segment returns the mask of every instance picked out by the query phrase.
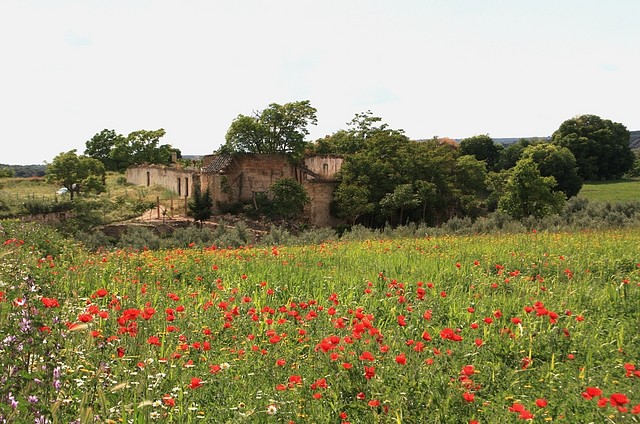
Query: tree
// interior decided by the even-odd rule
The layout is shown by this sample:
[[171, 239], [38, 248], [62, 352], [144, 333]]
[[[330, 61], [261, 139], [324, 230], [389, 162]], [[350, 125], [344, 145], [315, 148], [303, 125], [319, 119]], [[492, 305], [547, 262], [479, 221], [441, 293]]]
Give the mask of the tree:
[[369, 201], [370, 192], [365, 186], [354, 184], [340, 184], [336, 189], [334, 195], [334, 199], [336, 203], [337, 212], [337, 216], [348, 220], [354, 226], [358, 218], [363, 215], [373, 212], [375, 206], [374, 203]]
[[459, 155], [472, 155], [478, 160], [486, 162], [488, 170], [494, 170], [499, 161], [503, 146], [494, 142], [492, 138], [487, 135], [479, 135], [464, 139], [459, 144]]
[[473, 156], [469, 155], [464, 155], [457, 158], [454, 176], [455, 193], [454, 197], [457, 198], [458, 209], [465, 215], [478, 215], [483, 209], [487, 193], [486, 181], [487, 177], [487, 163], [477, 159]]
[[167, 133], [161, 128], [153, 131], [145, 130], [141, 130], [130, 133], [127, 137], [127, 142], [129, 145], [132, 158], [131, 163], [136, 165], [145, 163], [150, 164], [171, 164], [172, 152], [177, 151], [167, 144], [159, 145], [160, 139]]
[[542, 176], [553, 176], [556, 181], [556, 186], [552, 188], [555, 191], [562, 191], [567, 199], [578, 194], [582, 187], [582, 180], [579, 175], [575, 158], [569, 149], [548, 143], [528, 146], [523, 152], [522, 158], [530, 158], [537, 164]]
[[575, 157], [580, 177], [584, 180], [605, 180], [618, 179], [633, 167], [634, 156], [629, 145], [630, 135], [626, 127], [622, 124], [603, 119], [595, 115], [581, 115], [565, 121], [561, 125], [552, 135], [552, 142], [558, 146], [568, 148]]
[[116, 146], [123, 144], [126, 140], [121, 134], [117, 134], [114, 130], [103, 129], [102, 131], [96, 134], [89, 140], [85, 144], [86, 147], [84, 153], [85, 155], [101, 161], [107, 171], [119, 171], [118, 161], [112, 156], [112, 152]]
[[387, 193], [380, 202], [381, 207], [392, 214], [399, 210], [399, 217], [398, 221], [401, 226], [404, 222], [403, 217], [405, 209], [412, 208], [419, 206], [421, 199], [417, 196], [411, 183], [406, 183], [404, 184], [397, 185], [391, 193]]
[[317, 124], [316, 109], [311, 106], [309, 101], [298, 101], [282, 105], [274, 103], [270, 104], [268, 108], [260, 112], [255, 112], [253, 116], [239, 115], [232, 123], [226, 135], [226, 143], [222, 150], [228, 152], [259, 153], [287, 153], [299, 158], [304, 152], [306, 145], [305, 138], [309, 133], [307, 126]]
[[516, 142], [508, 145], [502, 149], [498, 162], [494, 170], [497, 171], [509, 169], [513, 168], [521, 157], [525, 149], [526, 148], [531, 145], [549, 142], [542, 139], [532, 139], [522, 138]]
[[11, 168], [7, 167], [0, 167], [0, 178], [10, 178], [15, 176], [15, 172]]
[[165, 129], [160, 129], [151, 131], [147, 130], [134, 131], [125, 137], [112, 130], [105, 129], [91, 138], [86, 144], [85, 155], [97, 159], [102, 162], [107, 171], [123, 172], [130, 166], [146, 163], [167, 165], [171, 163], [173, 152], [180, 158], [180, 151], [167, 144], [159, 145], [160, 140], [165, 134]]
[[333, 134], [318, 140], [310, 148], [319, 154], [354, 154], [360, 152], [366, 147], [366, 141], [375, 134], [403, 134], [403, 130], [391, 130], [386, 123], [382, 123], [382, 118], [374, 116], [371, 111], [357, 113], [353, 119], [347, 123], [348, 130], [340, 130]]
[[506, 213], [516, 220], [532, 216], [539, 218], [549, 214], [560, 212], [566, 201], [563, 192], [554, 192], [553, 188], [556, 184], [554, 177], [543, 177], [540, 173], [538, 165], [530, 158], [520, 160], [512, 170], [505, 171], [508, 175], [504, 189], [504, 194], [498, 199], [498, 209]]
[[93, 191], [100, 191], [104, 186], [105, 170], [103, 165], [99, 160], [82, 155], [78, 156], [75, 149], [68, 152], [59, 154], [53, 159], [52, 163], [47, 166], [46, 175], [47, 182], [61, 185], [69, 190], [71, 201], [74, 197], [74, 193]]
[[272, 202], [275, 212], [283, 219], [293, 219], [302, 213], [304, 205], [311, 201], [303, 186], [297, 180], [290, 178], [281, 178], [276, 181], [269, 189], [272, 195]]
[[213, 201], [208, 186], [203, 194], [199, 185], [196, 185], [193, 194], [192, 199], [189, 200], [188, 207], [189, 214], [194, 218], [194, 221], [198, 222], [200, 227], [202, 227], [203, 222], [209, 219], [212, 215]]

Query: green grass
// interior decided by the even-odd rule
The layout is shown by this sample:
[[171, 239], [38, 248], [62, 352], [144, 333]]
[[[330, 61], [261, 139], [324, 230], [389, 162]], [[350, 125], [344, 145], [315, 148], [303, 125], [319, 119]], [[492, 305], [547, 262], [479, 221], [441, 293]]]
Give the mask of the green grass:
[[[130, 205], [137, 202], [156, 202], [158, 198], [161, 204], [169, 211], [173, 200], [174, 215], [184, 214], [184, 200], [171, 191], [159, 186], [145, 187], [118, 183], [123, 176], [115, 173], [108, 173], [106, 180], [106, 191], [98, 195], [81, 193], [77, 198], [96, 201], [109, 209], [108, 213], [103, 213], [106, 223], [131, 218], [130, 207], [121, 207], [125, 205]], [[5, 178], [0, 180], [0, 218], [7, 217], [15, 217], [29, 213], [24, 207], [25, 202], [40, 202], [44, 204], [55, 202], [69, 201], [69, 194], [56, 195], [56, 191], [61, 187], [47, 183], [45, 178]], [[123, 213], [116, 211], [120, 206]]]
[[620, 202], [625, 202], [640, 201], [640, 180], [621, 180], [617, 181], [590, 182], [584, 184], [578, 196], [586, 199], [590, 201], [605, 202], [613, 203]]
[[[472, 236], [328, 243], [307, 246], [228, 249], [212, 248], [86, 253], [43, 232], [6, 225], [0, 272], [0, 378], [17, 369], [14, 377], [0, 379], [0, 415], [13, 414], [7, 392], [23, 406], [19, 416], [32, 418], [43, 410], [55, 422], [108, 420], [139, 423], [159, 422], [284, 423], [496, 423], [524, 421], [531, 413], [535, 422], [637, 422], [640, 412], [640, 334], [640, 230]], [[51, 243], [60, 244], [57, 254], [48, 257], [38, 249], [53, 251]], [[37, 395], [41, 403], [28, 403], [29, 395]], [[603, 392], [589, 400], [584, 398], [597, 389]], [[29, 342], [29, 355], [17, 348]], [[609, 397], [628, 402], [615, 406]], [[32, 322], [30, 330], [24, 330], [26, 320]], [[49, 389], [56, 380], [60, 390]]]

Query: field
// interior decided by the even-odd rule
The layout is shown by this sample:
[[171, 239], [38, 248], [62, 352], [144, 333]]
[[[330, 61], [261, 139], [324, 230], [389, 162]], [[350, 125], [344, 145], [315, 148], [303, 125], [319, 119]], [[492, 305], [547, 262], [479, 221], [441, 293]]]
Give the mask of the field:
[[612, 203], [619, 202], [627, 202], [640, 201], [640, 180], [620, 180], [616, 181], [594, 182], [585, 183], [577, 197], [585, 198], [591, 201], [600, 202], [608, 202]]
[[0, 415], [9, 422], [67, 422], [369, 423], [495, 423], [528, 420], [535, 422], [639, 422], [640, 414], [640, 230], [556, 234], [537, 232], [515, 235], [408, 239], [388, 241], [335, 242], [311, 246], [225, 249], [212, 247], [162, 251], [125, 251], [86, 253], [35, 228], [28, 231], [6, 224], [0, 276]]

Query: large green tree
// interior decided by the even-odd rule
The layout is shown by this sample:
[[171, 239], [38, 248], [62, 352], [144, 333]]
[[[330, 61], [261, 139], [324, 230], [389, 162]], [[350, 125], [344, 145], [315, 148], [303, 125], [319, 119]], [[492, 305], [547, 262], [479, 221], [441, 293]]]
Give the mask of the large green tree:
[[552, 189], [557, 185], [553, 176], [543, 177], [540, 172], [537, 164], [530, 158], [523, 158], [510, 171], [503, 171], [507, 176], [502, 194], [498, 201], [498, 209], [505, 212], [513, 218], [520, 219], [532, 216], [539, 218], [549, 214], [560, 212], [565, 203], [564, 193]]
[[270, 104], [269, 107], [260, 112], [255, 112], [253, 116], [239, 115], [231, 124], [226, 135], [226, 142], [221, 151], [232, 152], [255, 153], [284, 153], [291, 154], [295, 157], [300, 157], [304, 152], [306, 145], [305, 137], [309, 134], [308, 126], [317, 124], [316, 109], [307, 101], [297, 101], [282, 105], [275, 103]]
[[461, 140], [459, 144], [459, 151], [460, 155], [469, 155], [473, 156], [477, 159], [486, 162], [488, 170], [494, 170], [499, 162], [501, 153], [504, 148], [502, 145], [495, 143], [493, 139], [487, 135], [479, 135]]
[[75, 149], [67, 152], [58, 154], [47, 167], [46, 172], [46, 178], [47, 182], [61, 185], [67, 189], [72, 201], [76, 193], [93, 191], [98, 193], [104, 189], [104, 184], [105, 170], [103, 165], [99, 160], [81, 155], [78, 156]]
[[302, 213], [304, 205], [311, 201], [304, 187], [297, 180], [290, 178], [280, 178], [270, 186], [269, 190], [272, 195], [272, 202], [274, 210], [282, 219], [294, 219]]
[[331, 135], [325, 137], [316, 141], [310, 148], [319, 154], [338, 154], [343, 155], [354, 154], [360, 152], [366, 148], [366, 140], [376, 134], [402, 134], [403, 130], [391, 130], [386, 123], [382, 122], [382, 118], [373, 115], [372, 111], [365, 111], [367, 112], [357, 113], [351, 121], [347, 123], [347, 129], [340, 130]]
[[542, 176], [554, 176], [556, 183], [553, 191], [562, 191], [567, 198], [577, 195], [582, 187], [582, 180], [579, 175], [575, 157], [568, 148], [562, 147], [553, 144], [546, 143], [528, 146], [522, 153], [522, 158], [530, 158], [536, 163]]
[[622, 124], [613, 122], [595, 115], [581, 115], [565, 121], [561, 125], [552, 135], [552, 142], [558, 146], [568, 148], [575, 156], [579, 174], [583, 180], [609, 180], [619, 178], [632, 168], [634, 157], [629, 145], [630, 135], [626, 127]]
[[107, 171], [117, 171], [119, 168], [119, 164], [115, 157], [111, 154], [116, 146], [126, 143], [125, 137], [115, 132], [115, 130], [103, 129], [102, 131], [96, 134], [89, 140], [85, 144], [86, 147], [84, 153], [85, 155], [96, 159], [102, 162]]
[[111, 130], [104, 129], [92, 137], [86, 144], [85, 154], [102, 162], [107, 171], [123, 172], [128, 166], [144, 164], [163, 164], [167, 165], [171, 163], [173, 152], [180, 158], [180, 151], [167, 144], [160, 144], [160, 140], [165, 134], [165, 129], [151, 130], [140, 130], [131, 133], [126, 137]]

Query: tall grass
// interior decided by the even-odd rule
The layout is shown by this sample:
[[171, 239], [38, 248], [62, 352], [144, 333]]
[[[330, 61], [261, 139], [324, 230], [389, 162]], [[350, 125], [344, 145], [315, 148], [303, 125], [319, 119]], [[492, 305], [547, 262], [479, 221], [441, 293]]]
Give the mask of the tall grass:
[[640, 414], [640, 333], [640, 231], [618, 230], [559, 233], [539, 231], [506, 235], [450, 235], [409, 238], [329, 241], [315, 245], [226, 248], [206, 246], [165, 250], [123, 250], [88, 253], [68, 245], [48, 251], [57, 253], [45, 257], [40, 250], [47, 247], [33, 231], [21, 240], [22, 226], [4, 226], [5, 243], [2, 249], [0, 343], [2, 368], [0, 414], [8, 420], [45, 418], [52, 422], [266, 422], [495, 423], [521, 420], [579, 422], [635, 422]]

